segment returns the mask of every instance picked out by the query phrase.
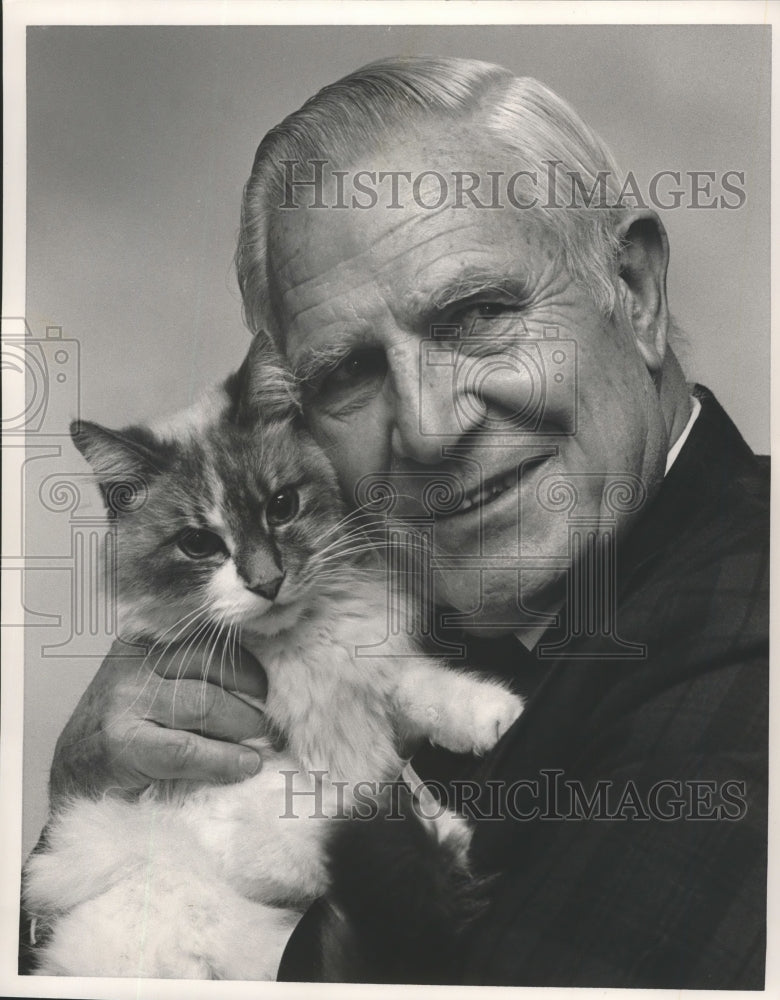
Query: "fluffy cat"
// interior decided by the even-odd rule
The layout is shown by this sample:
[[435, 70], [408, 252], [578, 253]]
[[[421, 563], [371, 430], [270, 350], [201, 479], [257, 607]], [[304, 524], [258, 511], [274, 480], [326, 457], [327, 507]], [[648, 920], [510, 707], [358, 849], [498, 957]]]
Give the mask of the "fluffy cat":
[[[413, 637], [401, 629], [381, 656], [367, 655], [387, 635], [388, 593], [386, 574], [340, 498], [334, 471], [303, 425], [292, 381], [259, 338], [241, 369], [191, 410], [155, 425], [130, 427], [118, 433], [87, 422], [73, 428], [73, 439], [95, 471], [107, 507], [117, 518], [118, 610], [122, 634], [164, 646], [170, 643], [227, 651], [239, 641], [265, 666], [269, 686], [264, 711], [278, 739], [261, 741], [264, 764], [259, 774], [235, 785], [158, 781], [135, 802], [109, 793], [97, 801], [78, 797], [57, 810], [47, 826], [45, 847], [28, 859], [24, 879], [24, 906], [36, 920], [38, 974], [247, 979], [274, 979], [285, 942], [305, 907], [328, 889], [326, 843], [342, 820], [330, 818], [358, 781], [396, 780], [404, 766], [401, 751], [424, 737], [453, 751], [482, 753], [490, 749], [521, 712], [523, 702], [495, 681], [450, 669], [420, 651]], [[467, 842], [465, 828], [448, 821], [440, 827], [462, 852]], [[317, 790], [324, 806], [318, 815], [311, 815], [315, 781], [310, 772], [326, 772]], [[291, 817], [289, 788], [294, 788], [297, 819]]]

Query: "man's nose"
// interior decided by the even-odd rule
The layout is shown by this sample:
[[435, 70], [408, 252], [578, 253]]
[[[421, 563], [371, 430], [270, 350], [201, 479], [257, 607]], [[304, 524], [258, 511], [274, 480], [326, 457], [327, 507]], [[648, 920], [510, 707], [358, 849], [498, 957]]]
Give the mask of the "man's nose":
[[484, 420], [485, 410], [482, 399], [463, 390], [462, 380], [458, 379], [454, 357], [445, 350], [417, 342], [404, 356], [393, 358], [393, 425], [391, 437], [391, 447], [395, 457], [414, 461], [421, 464], [435, 464], [443, 460], [443, 446], [455, 444], [463, 436], [477, 427]]

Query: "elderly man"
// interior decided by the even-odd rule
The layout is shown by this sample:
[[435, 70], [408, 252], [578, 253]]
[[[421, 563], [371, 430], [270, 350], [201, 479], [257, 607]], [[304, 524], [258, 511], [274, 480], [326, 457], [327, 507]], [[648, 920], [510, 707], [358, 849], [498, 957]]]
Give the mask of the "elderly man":
[[[761, 988], [765, 945], [767, 686], [767, 481], [759, 463], [710, 392], [687, 384], [669, 343], [671, 325], [666, 298], [667, 238], [657, 216], [622, 203], [618, 171], [600, 140], [548, 88], [488, 64], [452, 59], [398, 59], [372, 65], [323, 90], [262, 140], [245, 193], [237, 267], [248, 324], [271, 333], [303, 381], [309, 425], [337, 468], [345, 497], [361, 504], [379, 480], [391, 499], [393, 524], [408, 523], [430, 540], [431, 646], [506, 677], [527, 699], [525, 713], [480, 767], [430, 752], [415, 759], [423, 777], [479, 776], [471, 859], [476, 872], [494, 873], [489, 907], [463, 940], [450, 982], [534, 985]], [[53, 798], [73, 787], [138, 789], [155, 777], [237, 778], [260, 765], [254, 753], [236, 744], [257, 732], [262, 717], [238, 697], [214, 697], [204, 722], [199, 681], [178, 682], [176, 729], [171, 728], [172, 680], [162, 682], [149, 704], [135, 669], [110, 658], [101, 668], [58, 743], [52, 774]], [[316, 933], [295, 940], [287, 976], [325, 975]], [[236, 681], [248, 694], [263, 695], [262, 671], [246, 663]], [[384, 893], [375, 890], [371, 904], [381, 927]], [[381, 979], [389, 974], [370, 965], [360, 976]]]

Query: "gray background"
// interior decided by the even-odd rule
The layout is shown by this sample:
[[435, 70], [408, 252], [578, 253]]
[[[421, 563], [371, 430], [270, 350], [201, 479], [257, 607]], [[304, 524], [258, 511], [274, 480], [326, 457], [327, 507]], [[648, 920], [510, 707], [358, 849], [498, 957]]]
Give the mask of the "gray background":
[[[661, 212], [671, 245], [670, 304], [686, 335], [681, 354], [687, 375], [712, 387], [753, 448], [764, 453], [769, 445], [769, 109], [770, 29], [759, 27], [500, 27], [53, 27], [28, 29], [28, 186], [27, 321], [37, 337], [53, 324], [81, 345], [81, 415], [116, 426], [185, 405], [207, 383], [237, 366], [247, 345], [232, 266], [241, 190], [261, 135], [321, 86], [375, 58], [396, 53], [453, 54], [501, 63], [521, 75], [536, 76], [567, 98], [611, 146], [620, 164], [645, 184], [659, 170], [744, 170], [747, 201], [739, 211], [680, 208]], [[41, 644], [59, 641], [68, 631], [68, 574], [31, 573], [26, 606], [64, 615], [62, 629], [30, 628], [27, 634], [24, 745], [24, 850], [31, 848], [45, 816], [46, 780], [53, 744], [100, 658], [41, 657]], [[43, 510], [28, 479], [27, 546], [38, 556], [68, 551], [68, 519]], [[64, 438], [61, 459], [49, 460], [44, 470], [86, 471], [75, 451]], [[85, 503], [100, 512], [95, 495]]]

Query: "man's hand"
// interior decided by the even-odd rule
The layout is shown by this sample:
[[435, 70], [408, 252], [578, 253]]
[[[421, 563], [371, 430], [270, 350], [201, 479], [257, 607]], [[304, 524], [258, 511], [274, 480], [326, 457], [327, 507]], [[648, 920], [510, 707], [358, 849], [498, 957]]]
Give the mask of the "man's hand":
[[267, 726], [260, 706], [241, 699], [263, 702], [267, 693], [267, 678], [260, 664], [244, 650], [236, 651], [235, 664], [226, 665], [217, 652], [206, 665], [204, 654], [189, 653], [183, 666], [181, 651], [174, 648], [149, 661], [117, 655], [115, 646], [89, 685], [57, 743], [51, 773], [50, 794], [52, 802], [67, 794], [98, 794], [112, 787], [136, 793], [156, 779], [178, 778], [235, 781], [255, 773], [262, 764], [257, 752], [237, 743], [263, 735]]

